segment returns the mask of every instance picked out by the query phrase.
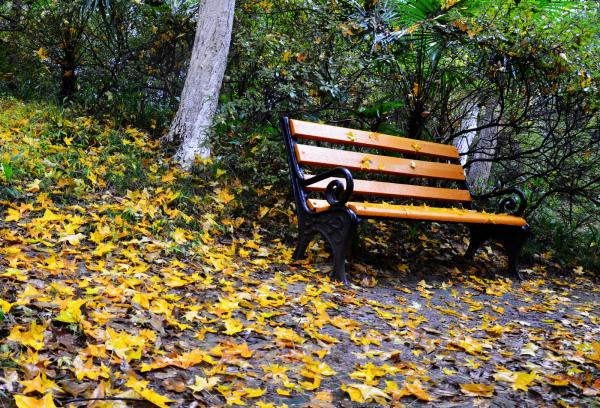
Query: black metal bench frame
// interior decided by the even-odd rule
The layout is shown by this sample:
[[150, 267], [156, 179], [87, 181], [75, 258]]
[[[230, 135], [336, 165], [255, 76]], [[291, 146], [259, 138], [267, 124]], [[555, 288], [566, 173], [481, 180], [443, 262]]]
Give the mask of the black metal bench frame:
[[[288, 159], [292, 190], [296, 206], [299, 235], [293, 258], [297, 260], [304, 258], [308, 246], [317, 233], [320, 233], [329, 244], [332, 252], [333, 262], [332, 279], [348, 284], [345, 268], [345, 260], [361, 218], [345, 205], [352, 195], [354, 186], [352, 173], [347, 169], [339, 166], [307, 179], [295, 156], [296, 141], [292, 136], [288, 117], [283, 117], [281, 123]], [[464, 255], [466, 259], [472, 259], [478, 249], [489, 239], [494, 239], [501, 243], [507, 253], [509, 274], [518, 279], [523, 279], [518, 270], [518, 259], [522, 248], [530, 234], [529, 225], [521, 226], [481, 224], [469, 224], [470, 236], [470, 243]], [[527, 201], [523, 192], [515, 187], [494, 190], [482, 195], [471, 194], [472, 200], [484, 200], [495, 197], [507, 196], [499, 202], [499, 212], [511, 214], [517, 216], [522, 215], [527, 205]], [[325, 192], [326, 199], [330, 206], [327, 210], [320, 212], [312, 211], [307, 204], [308, 193], [306, 187], [331, 177], [338, 177], [345, 180], [345, 184], [336, 178], [327, 185]], [[462, 188], [469, 190], [467, 183], [462, 181]], [[469, 209], [476, 209], [475, 205], [471, 202]], [[461, 164], [459, 160], [454, 160], [453, 164]]]

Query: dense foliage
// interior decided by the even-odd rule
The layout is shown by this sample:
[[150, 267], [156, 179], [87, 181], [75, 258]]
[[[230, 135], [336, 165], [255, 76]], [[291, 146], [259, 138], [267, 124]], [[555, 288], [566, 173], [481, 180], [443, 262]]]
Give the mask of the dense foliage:
[[[473, 186], [483, 191], [499, 183], [520, 186], [527, 194], [540, 248], [552, 247], [566, 257], [581, 256], [598, 263], [597, 246], [600, 239], [600, 165], [597, 79], [600, 72], [597, 5], [592, 1], [515, 0], [504, 2], [481, 0], [400, 0], [388, 1], [366, 0], [243, 0], [238, 3], [229, 65], [222, 92], [214, 139], [215, 155], [229, 174], [247, 182], [248, 200], [253, 200], [252, 182], [286, 189], [286, 171], [277, 119], [284, 114], [462, 145]], [[143, 126], [156, 138], [160, 137], [176, 109], [193, 38], [196, 2], [183, 0], [146, 1], [104, 0], [93, 1], [13, 0], [0, 5], [0, 90], [24, 98], [54, 97], [76, 116], [83, 112], [99, 116], [108, 115], [119, 124]]]

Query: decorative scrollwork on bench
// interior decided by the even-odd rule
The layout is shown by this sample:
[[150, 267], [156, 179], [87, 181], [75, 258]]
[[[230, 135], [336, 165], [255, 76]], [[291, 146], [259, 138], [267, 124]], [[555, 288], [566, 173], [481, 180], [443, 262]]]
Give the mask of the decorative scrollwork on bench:
[[337, 167], [323, 173], [301, 181], [302, 188], [332, 177], [341, 177], [345, 179], [345, 183], [338, 179], [335, 179], [329, 182], [326, 188], [325, 193], [327, 201], [332, 207], [343, 206], [347, 203], [353, 192], [354, 184], [352, 175], [348, 169], [341, 167]]
[[515, 187], [511, 187], [509, 188], [494, 190], [485, 194], [477, 195], [473, 194], [472, 198], [476, 200], [485, 200], [490, 198], [508, 195], [498, 202], [499, 212], [506, 213], [517, 216], [521, 216], [527, 207], [527, 200], [525, 194], [519, 189]]

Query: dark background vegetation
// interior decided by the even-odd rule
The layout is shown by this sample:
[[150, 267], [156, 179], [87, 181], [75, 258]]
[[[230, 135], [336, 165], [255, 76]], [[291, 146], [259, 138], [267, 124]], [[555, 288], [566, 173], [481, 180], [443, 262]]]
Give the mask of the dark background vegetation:
[[[473, 187], [486, 191], [498, 184], [523, 188], [531, 205], [526, 215], [536, 234], [529, 253], [555, 252], [558, 260], [600, 268], [600, 135], [598, 119], [598, 74], [600, 70], [598, 3], [594, 1], [471, 1], [239, 0], [228, 67], [222, 90], [212, 146], [220, 166], [246, 189], [244, 212], [268, 202], [269, 198], [253, 195], [253, 186], [272, 186], [275, 191], [287, 191], [287, 170], [278, 123], [282, 114], [447, 143], [474, 132], [465, 161], [470, 168], [481, 162], [492, 162], [491, 173]], [[71, 1], [15, 0], [0, 2], [0, 94], [27, 100], [51, 100], [68, 117], [90, 115], [146, 130], [156, 140], [164, 134], [177, 107], [194, 37], [197, 2], [182, 0], [75, 0]], [[482, 110], [470, 130], [463, 125], [475, 106]], [[482, 135], [490, 133], [494, 152], [488, 155]]]

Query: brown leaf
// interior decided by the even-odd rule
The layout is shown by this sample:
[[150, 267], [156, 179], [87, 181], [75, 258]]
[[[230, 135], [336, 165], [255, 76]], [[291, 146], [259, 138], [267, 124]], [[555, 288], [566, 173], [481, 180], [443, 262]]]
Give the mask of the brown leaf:
[[167, 390], [179, 393], [184, 392], [186, 389], [186, 385], [183, 379], [179, 377], [175, 377], [177, 378], [168, 378], [162, 381], [162, 386]]

